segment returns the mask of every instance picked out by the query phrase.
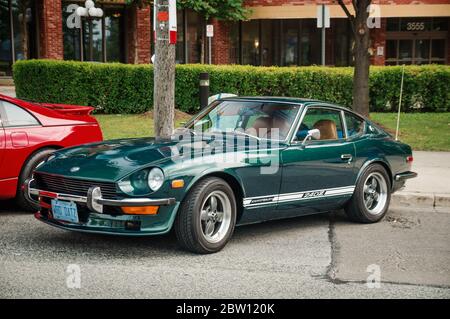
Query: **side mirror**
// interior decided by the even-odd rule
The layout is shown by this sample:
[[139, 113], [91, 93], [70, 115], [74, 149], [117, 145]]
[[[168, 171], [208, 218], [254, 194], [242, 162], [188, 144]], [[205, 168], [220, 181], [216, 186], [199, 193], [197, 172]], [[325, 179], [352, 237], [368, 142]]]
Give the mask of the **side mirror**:
[[318, 129], [312, 129], [308, 131], [307, 135], [302, 142], [302, 145], [306, 144], [307, 141], [312, 139], [317, 140], [321, 139], [320, 138], [320, 130]]

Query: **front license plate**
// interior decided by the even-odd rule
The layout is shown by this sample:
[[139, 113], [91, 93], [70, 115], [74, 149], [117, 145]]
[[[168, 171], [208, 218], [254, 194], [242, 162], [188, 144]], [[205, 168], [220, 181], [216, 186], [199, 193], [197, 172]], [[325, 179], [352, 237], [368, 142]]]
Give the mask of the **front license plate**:
[[76, 204], [72, 202], [68, 202], [56, 200], [55, 199], [51, 201], [53, 217], [56, 219], [70, 222], [75, 223], [79, 223], [77, 208]]

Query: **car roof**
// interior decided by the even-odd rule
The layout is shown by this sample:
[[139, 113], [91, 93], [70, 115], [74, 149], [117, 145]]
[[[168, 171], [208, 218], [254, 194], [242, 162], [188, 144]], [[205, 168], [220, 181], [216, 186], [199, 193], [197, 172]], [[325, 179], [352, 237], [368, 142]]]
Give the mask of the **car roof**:
[[327, 106], [339, 108], [350, 111], [352, 111], [351, 109], [346, 107], [323, 101], [315, 99], [304, 98], [294, 97], [272, 96], [243, 96], [241, 97], [235, 97], [221, 98], [221, 100], [252, 101], [273, 102], [288, 103], [301, 104], [306, 106], [311, 105], [320, 104], [324, 106]]

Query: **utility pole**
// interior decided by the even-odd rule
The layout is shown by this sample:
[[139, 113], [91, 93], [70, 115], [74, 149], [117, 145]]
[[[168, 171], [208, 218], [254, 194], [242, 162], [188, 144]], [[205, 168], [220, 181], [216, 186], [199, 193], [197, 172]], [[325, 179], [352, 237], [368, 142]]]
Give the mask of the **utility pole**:
[[155, 48], [154, 71], [154, 129], [156, 138], [169, 138], [172, 133], [174, 128], [175, 88], [175, 46], [177, 38], [176, 5], [176, 0], [154, 0], [154, 26]]

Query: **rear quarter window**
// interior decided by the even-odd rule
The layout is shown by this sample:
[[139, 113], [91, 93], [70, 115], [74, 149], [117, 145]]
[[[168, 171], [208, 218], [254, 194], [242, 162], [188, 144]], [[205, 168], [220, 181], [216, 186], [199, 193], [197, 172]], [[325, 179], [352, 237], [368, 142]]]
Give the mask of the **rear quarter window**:
[[349, 137], [353, 137], [358, 136], [364, 134], [365, 128], [365, 121], [359, 117], [353, 114], [346, 112], [345, 113], [345, 118], [347, 129], [347, 136]]
[[27, 111], [18, 106], [8, 102], [4, 101], [0, 101], [0, 114], [3, 126], [4, 127], [12, 127], [31, 126], [40, 125], [37, 119]]

